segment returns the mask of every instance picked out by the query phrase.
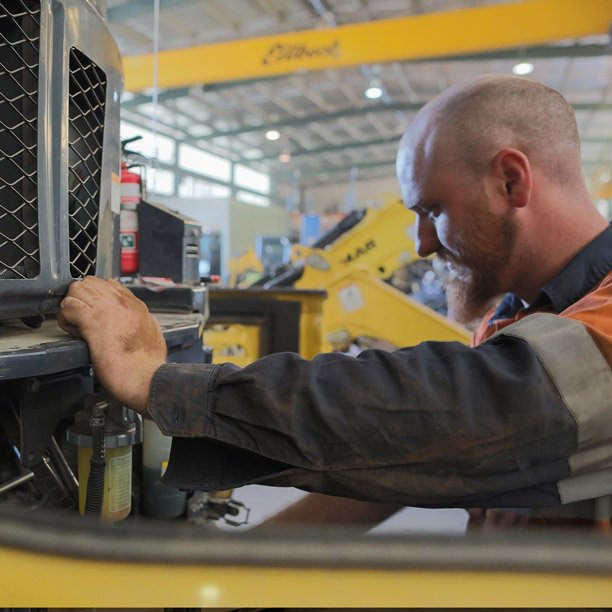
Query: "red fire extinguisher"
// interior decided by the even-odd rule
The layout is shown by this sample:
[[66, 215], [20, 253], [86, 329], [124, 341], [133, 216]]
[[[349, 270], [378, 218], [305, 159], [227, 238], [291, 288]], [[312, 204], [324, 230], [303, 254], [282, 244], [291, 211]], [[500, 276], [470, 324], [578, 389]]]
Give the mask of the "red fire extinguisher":
[[122, 161], [121, 170], [121, 182], [120, 199], [121, 203], [120, 224], [121, 256], [121, 272], [124, 276], [137, 273], [139, 269], [139, 242], [138, 219], [138, 205], [141, 200], [141, 178], [139, 174], [130, 172], [126, 163]]

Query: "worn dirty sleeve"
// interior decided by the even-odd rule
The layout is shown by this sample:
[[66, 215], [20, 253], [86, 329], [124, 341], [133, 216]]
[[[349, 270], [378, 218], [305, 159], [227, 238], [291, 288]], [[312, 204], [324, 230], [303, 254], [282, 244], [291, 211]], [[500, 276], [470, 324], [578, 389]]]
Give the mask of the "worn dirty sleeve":
[[321, 354], [309, 362], [290, 352], [267, 356], [242, 369], [231, 364], [217, 365], [166, 364], [157, 371], [151, 389], [149, 411], [163, 432], [174, 437], [169, 465], [161, 484], [189, 489], [223, 490], [253, 483], [287, 486], [359, 499], [432, 507], [455, 506], [551, 506], [559, 503], [555, 482], [569, 474], [567, 458], [576, 448], [576, 424], [544, 367], [526, 340], [502, 336], [474, 349], [458, 343], [427, 342], [391, 353], [369, 349], [356, 358], [338, 354]]

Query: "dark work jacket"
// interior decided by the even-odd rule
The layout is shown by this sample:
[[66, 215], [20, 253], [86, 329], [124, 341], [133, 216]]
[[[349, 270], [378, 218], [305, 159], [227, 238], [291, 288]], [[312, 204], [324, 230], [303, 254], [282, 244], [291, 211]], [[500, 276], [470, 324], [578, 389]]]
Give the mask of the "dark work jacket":
[[529, 507], [535, 515], [608, 520], [612, 485], [612, 228], [607, 229], [577, 255], [526, 311], [515, 297], [509, 297], [477, 333], [478, 346], [469, 347], [453, 342], [426, 342], [390, 353], [369, 349], [356, 358], [334, 353], [320, 355], [309, 361], [289, 352], [265, 357], [248, 366], [167, 364], [157, 371], [151, 387], [149, 411], [164, 434], [174, 436], [169, 464], [161, 484], [214, 492], [253, 483], [296, 488], [364, 500], [427, 507]]

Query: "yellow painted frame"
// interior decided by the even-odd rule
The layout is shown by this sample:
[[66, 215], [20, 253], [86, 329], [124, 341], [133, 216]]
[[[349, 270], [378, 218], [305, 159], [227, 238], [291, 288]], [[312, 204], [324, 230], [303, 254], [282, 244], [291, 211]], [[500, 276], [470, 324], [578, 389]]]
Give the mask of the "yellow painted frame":
[[471, 607], [477, 608], [548, 607], [606, 607], [612, 604], [612, 576], [571, 573], [402, 569], [333, 569], [317, 567], [282, 568], [247, 565], [225, 566], [208, 565], [127, 563], [84, 560], [0, 548], [0, 582], [1, 604], [11, 607], [204, 607], [227, 608], [258, 607], [435, 607], [448, 608]]

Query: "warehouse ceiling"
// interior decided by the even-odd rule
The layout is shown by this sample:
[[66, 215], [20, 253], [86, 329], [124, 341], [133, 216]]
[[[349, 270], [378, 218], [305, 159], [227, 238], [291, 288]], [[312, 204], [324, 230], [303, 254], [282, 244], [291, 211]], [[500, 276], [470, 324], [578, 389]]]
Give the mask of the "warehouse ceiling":
[[[158, 91], [157, 125], [160, 132], [270, 173], [278, 181], [298, 181], [301, 187], [324, 183], [392, 176], [398, 139], [416, 112], [425, 103], [448, 86], [470, 75], [489, 73], [511, 74], [516, 62], [531, 62], [535, 69], [528, 77], [560, 90], [575, 107], [583, 145], [583, 160], [588, 175], [603, 174], [612, 153], [612, 64], [608, 36], [602, 35], [469, 55], [448, 56], [434, 60], [390, 61], [238, 81], [201, 84]], [[308, 30], [505, 3], [510, 0], [160, 0], [160, 50], [164, 50]], [[108, 22], [124, 56], [151, 53], [153, 48], [153, 0], [108, 0]], [[151, 91], [129, 92], [123, 104], [123, 119], [150, 129], [153, 110]], [[363, 93], [373, 84], [382, 87], [381, 99], [367, 99]], [[281, 134], [277, 141], [267, 140], [264, 132], [273, 128]]]

